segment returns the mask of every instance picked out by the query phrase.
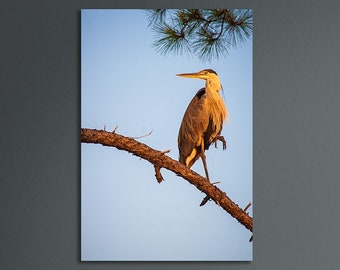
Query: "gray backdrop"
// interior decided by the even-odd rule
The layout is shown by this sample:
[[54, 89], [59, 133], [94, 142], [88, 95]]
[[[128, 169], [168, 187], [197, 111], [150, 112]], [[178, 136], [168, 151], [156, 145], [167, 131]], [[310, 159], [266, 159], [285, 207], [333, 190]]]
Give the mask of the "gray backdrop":
[[1, 182], [0, 197], [1, 217], [0, 268], [5, 269], [157, 269], [161, 267], [168, 269], [278, 269], [337, 269], [340, 249], [339, 215], [340, 171], [339, 156], [340, 116], [340, 60], [339, 51], [340, 43], [339, 6], [338, 1], [220, 1], [207, 1], [187, 0], [185, 7], [202, 8], [209, 7], [254, 8], [254, 140], [254, 261], [246, 263], [230, 262], [207, 263], [115, 262], [89, 263], [80, 261], [80, 107], [80, 8], [135, 8], [184, 7], [181, 1], [129, 1], [114, 4], [115, 1], [46, 0], [26, 1], [2, 0], [0, 5], [1, 61], [0, 133], [1, 143]]

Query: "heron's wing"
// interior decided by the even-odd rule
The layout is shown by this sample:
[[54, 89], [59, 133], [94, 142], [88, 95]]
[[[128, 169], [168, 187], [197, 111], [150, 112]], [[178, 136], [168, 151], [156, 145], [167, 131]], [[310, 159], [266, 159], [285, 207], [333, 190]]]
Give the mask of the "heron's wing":
[[[209, 121], [209, 115], [206, 109], [206, 102], [205, 87], [199, 90], [191, 101], [184, 115], [179, 132], [178, 138], [179, 156], [179, 161], [184, 164], [190, 167], [197, 159], [202, 149], [201, 145], [204, 139], [204, 133], [208, 127]], [[190, 160], [188, 163], [186, 160], [190, 155]]]
[[221, 114], [216, 115], [217, 119], [220, 119], [216, 121], [214, 118], [214, 117], [210, 112], [209, 117], [208, 125], [207, 127], [204, 134], [204, 144], [205, 150], [209, 149], [210, 144], [214, 141], [216, 140], [217, 136], [219, 136], [221, 134], [223, 123], [223, 115]]

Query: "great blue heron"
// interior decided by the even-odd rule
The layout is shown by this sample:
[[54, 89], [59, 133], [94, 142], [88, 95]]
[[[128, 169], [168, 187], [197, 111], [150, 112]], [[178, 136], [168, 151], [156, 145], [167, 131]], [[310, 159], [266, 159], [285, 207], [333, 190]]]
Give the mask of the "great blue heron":
[[228, 118], [228, 113], [225, 105], [219, 93], [222, 88], [218, 75], [213, 69], [206, 69], [195, 73], [175, 74], [178, 76], [189, 78], [196, 78], [206, 80], [205, 88], [200, 89], [192, 99], [183, 117], [178, 136], [179, 160], [180, 162], [190, 168], [195, 163], [198, 158], [202, 159], [207, 180], [210, 181], [206, 162], [205, 152], [213, 142], [217, 145], [217, 140], [223, 141], [223, 149], [226, 150], [226, 143], [223, 136], [220, 135], [224, 121]]

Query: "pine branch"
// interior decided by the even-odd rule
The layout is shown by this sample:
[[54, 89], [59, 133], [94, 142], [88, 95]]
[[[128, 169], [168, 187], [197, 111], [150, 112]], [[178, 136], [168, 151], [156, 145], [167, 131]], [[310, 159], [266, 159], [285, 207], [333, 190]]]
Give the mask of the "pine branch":
[[124, 150], [149, 161], [155, 168], [157, 182], [161, 183], [163, 179], [160, 170], [161, 168], [165, 168], [173, 172], [182, 177], [213, 200], [233, 217], [237, 219], [241, 224], [251, 231], [253, 231], [253, 219], [242, 209], [229, 198], [225, 193], [198, 174], [177, 161], [165, 155], [166, 151], [160, 151], [153, 149], [145, 144], [139, 142], [132, 138], [123, 136], [116, 133], [115, 131], [111, 132], [100, 130], [81, 128], [81, 143], [92, 143], [115, 147], [120, 150]]
[[247, 40], [252, 35], [253, 25], [253, 15], [252, 10], [248, 9], [176, 9], [172, 10], [162, 9], [148, 11], [149, 26], [156, 34], [156, 40], [152, 43], [158, 52], [166, 55], [171, 52], [176, 54], [186, 52], [194, 55], [204, 62], [217, 58], [228, 55], [230, 48], [236, 48]]

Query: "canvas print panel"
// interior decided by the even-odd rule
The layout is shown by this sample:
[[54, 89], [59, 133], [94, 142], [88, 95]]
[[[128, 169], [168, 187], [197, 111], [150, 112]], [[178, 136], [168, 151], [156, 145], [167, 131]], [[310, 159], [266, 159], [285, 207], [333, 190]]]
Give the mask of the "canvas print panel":
[[[253, 207], [252, 189], [253, 185], [252, 136], [253, 120], [252, 95], [252, 10], [182, 10], [166, 10], [160, 13], [144, 10], [81, 10], [81, 128], [117, 133], [131, 138], [156, 150], [163, 151], [165, 155], [188, 166], [203, 177], [207, 176], [202, 160], [202, 155], [192, 162], [200, 152], [204, 153], [209, 180], [243, 210], [248, 206], [245, 212], [252, 221]], [[175, 173], [163, 168], [159, 171], [164, 179], [161, 183], [157, 182], [153, 163], [118, 148], [81, 141], [81, 261], [252, 261], [252, 231], [232, 216], [213, 200], [207, 200], [204, 206], [198, 206], [207, 195]], [[205, 116], [200, 110], [207, 109], [207, 104], [215, 113], [214, 122], [208, 117], [208, 127], [199, 127]], [[242, 18], [247, 19], [244, 29], [233, 30], [230, 22]], [[199, 18], [207, 15], [212, 22], [214, 17], [219, 19], [213, 24], [199, 24]], [[226, 106], [226, 111], [221, 115], [222, 107], [214, 104], [215, 97]], [[199, 104], [211, 89], [210, 103]], [[188, 106], [196, 97], [197, 103], [186, 116]], [[221, 141], [215, 139], [221, 135], [227, 143], [225, 151]], [[199, 31], [181, 27], [196, 24]], [[222, 39], [209, 48], [208, 44], [218, 38]], [[184, 116], [188, 119], [184, 127], [180, 130]], [[241, 36], [233, 35], [232, 31], [240, 31]], [[177, 37], [177, 43], [166, 43]], [[194, 137], [191, 133], [205, 134]], [[203, 150], [211, 142], [209, 149]], [[198, 91], [205, 87], [205, 91]]]

